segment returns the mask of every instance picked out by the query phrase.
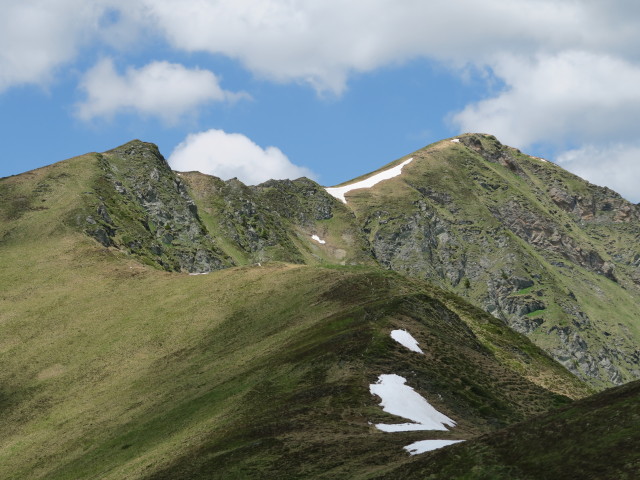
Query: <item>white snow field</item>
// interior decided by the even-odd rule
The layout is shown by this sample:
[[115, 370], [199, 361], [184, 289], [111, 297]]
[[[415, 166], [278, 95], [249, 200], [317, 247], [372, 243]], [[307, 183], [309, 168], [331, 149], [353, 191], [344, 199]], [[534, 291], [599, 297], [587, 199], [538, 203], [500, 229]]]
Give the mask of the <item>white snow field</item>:
[[412, 455], [419, 454], [434, 450], [445, 447], [452, 444], [462, 442], [465, 440], [425, 440], [421, 441], [418, 441], [404, 447], [402, 447]]
[[376, 174], [366, 179], [346, 186], [325, 188], [328, 193], [346, 204], [347, 202], [345, 196], [346, 193], [352, 190], [364, 188], [369, 188], [384, 180], [386, 180], [397, 176], [401, 174], [402, 168], [413, 160], [413, 156], [398, 165], [389, 169]]
[[453, 143], [458, 143], [461, 141], [457, 138], [453, 139], [450, 141]]
[[370, 385], [370, 392], [382, 398], [380, 404], [385, 412], [408, 419], [415, 423], [393, 424], [375, 424], [377, 429], [387, 432], [426, 430], [436, 430], [447, 431], [446, 425], [453, 427], [457, 424], [445, 415], [439, 412], [426, 401], [423, 397], [410, 387], [405, 384], [407, 379], [395, 374], [387, 374], [378, 376], [378, 382]]
[[415, 339], [410, 333], [405, 330], [394, 330], [389, 334], [394, 340], [401, 344], [408, 349], [417, 353], [424, 354], [418, 343]]
[[311, 236], [312, 239], [317, 242], [321, 244], [325, 244], [327, 242], [324, 240], [319, 238], [319, 236], [314, 234], [314, 235]]

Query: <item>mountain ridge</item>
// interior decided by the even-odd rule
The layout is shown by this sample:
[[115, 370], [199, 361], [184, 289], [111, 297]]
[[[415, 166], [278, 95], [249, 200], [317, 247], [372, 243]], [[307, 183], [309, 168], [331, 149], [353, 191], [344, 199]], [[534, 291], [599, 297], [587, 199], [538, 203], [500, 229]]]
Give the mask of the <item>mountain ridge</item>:
[[[640, 378], [639, 319], [640, 273], [640, 209], [606, 188], [596, 187], [554, 165], [502, 145], [491, 135], [467, 134], [437, 142], [345, 184], [369, 178], [414, 157], [398, 177], [387, 179], [370, 188], [349, 191], [347, 204], [333, 198], [324, 188], [309, 179], [273, 180], [254, 186], [192, 172], [172, 172], [155, 145], [134, 141], [105, 153], [81, 157], [98, 163], [100, 170], [93, 172], [96, 187], [83, 194], [83, 206], [73, 222], [106, 247], [116, 248], [160, 269], [201, 273], [236, 265], [251, 264], [273, 260], [314, 265], [327, 264], [379, 265], [409, 276], [425, 279], [466, 298], [537, 342], [573, 373], [602, 387]], [[41, 208], [45, 201], [34, 207], [15, 204], [29, 201], [25, 196], [10, 201], [18, 209]], [[615, 304], [617, 321], [611, 325], [607, 318]]]

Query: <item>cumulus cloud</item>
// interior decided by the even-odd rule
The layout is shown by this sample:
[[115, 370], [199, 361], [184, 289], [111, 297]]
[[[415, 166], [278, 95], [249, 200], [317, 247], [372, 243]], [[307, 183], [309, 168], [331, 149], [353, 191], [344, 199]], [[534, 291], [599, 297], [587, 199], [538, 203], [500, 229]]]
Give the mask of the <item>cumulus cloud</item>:
[[258, 3], [248, 0], [222, 0], [206, 2], [198, 0], [144, 0], [150, 13], [149, 18], [174, 47], [189, 51], [202, 51], [230, 56], [239, 60], [248, 68], [260, 75], [280, 81], [304, 81], [321, 91], [342, 92], [349, 75], [354, 72], [367, 72], [382, 66], [421, 56], [425, 56], [461, 64], [486, 61], [488, 52], [526, 50], [542, 45], [579, 44], [584, 35], [578, 19], [588, 17], [580, 3], [552, 0], [484, 1], [481, 6], [474, 0], [460, 0], [456, 2], [408, 0], [399, 5], [391, 0], [354, 0], [347, 2], [340, 0], [305, 1], [264, 0]]
[[560, 154], [557, 158], [558, 163], [569, 170], [597, 185], [610, 187], [632, 202], [640, 203], [640, 191], [638, 187], [638, 179], [640, 179], [640, 143], [620, 143], [606, 146], [590, 145], [577, 149], [573, 149]]
[[171, 123], [205, 103], [237, 100], [246, 94], [229, 92], [220, 87], [218, 78], [211, 71], [198, 69], [188, 69], [182, 65], [161, 61], [153, 62], [139, 69], [129, 67], [122, 76], [117, 72], [111, 59], [104, 59], [96, 64], [91, 70], [86, 73], [81, 83], [81, 87], [86, 94], [86, 99], [77, 106], [77, 115], [85, 121], [98, 117], [109, 117], [120, 112], [136, 112], [147, 115], [157, 116]]
[[505, 142], [523, 149], [537, 142], [562, 144], [567, 139], [577, 142], [586, 142], [620, 140], [637, 135], [636, 122], [640, 109], [640, 66], [620, 58], [581, 51], [568, 51], [553, 55], [539, 55], [532, 59], [509, 56], [496, 60], [494, 64], [494, 73], [506, 82], [506, 88], [496, 96], [470, 105], [453, 117], [453, 122], [463, 131], [486, 131], [496, 135]]
[[367, 71], [416, 57], [428, 57], [461, 66], [469, 63], [491, 67], [494, 55], [528, 56], [536, 53], [553, 54], [568, 50], [581, 50], [602, 54], [638, 59], [637, 45], [640, 41], [640, 14], [637, 4], [626, 0], [613, 0], [605, 4], [588, 0], [485, 0], [480, 6], [476, 0], [435, 1], [407, 0], [400, 6], [392, 0], [331, 0], [313, 1], [291, 0], [264, 0], [257, 3], [251, 0], [98, 0], [91, 2], [76, 0], [59, 0], [54, 3], [41, 0], [26, 2], [8, 0], [0, 24], [1, 66], [15, 65], [23, 78], [34, 78], [73, 56], [80, 42], [90, 39], [130, 38], [134, 29], [147, 29], [162, 36], [174, 47], [185, 51], [221, 54], [238, 60], [255, 73], [274, 80], [307, 82], [321, 91], [342, 92], [350, 73]]
[[331, 0], [313, 1], [291, 0], [264, 0], [258, 3], [249, 0], [141, 0], [147, 4], [150, 22], [178, 49], [222, 54], [235, 58], [257, 74], [280, 81], [301, 81], [309, 83], [319, 90], [340, 93], [351, 73], [368, 71], [412, 58], [427, 57], [460, 66], [468, 64], [491, 66], [495, 54], [529, 55], [537, 53], [553, 54], [566, 50], [583, 50], [622, 56], [639, 56], [636, 47], [640, 41], [639, 15], [618, 13], [638, 11], [638, 6], [626, 0], [614, 0], [604, 5], [600, 2], [565, 0], [484, 0], [481, 5], [475, 0], [435, 1], [407, 0], [400, 5], [392, 0]]
[[173, 169], [179, 171], [198, 171], [225, 179], [236, 177], [246, 184], [253, 185], [261, 183], [269, 179], [294, 179], [304, 176], [315, 179], [315, 174], [308, 169], [293, 164], [282, 151], [275, 147], [270, 146], [263, 149], [246, 136], [236, 133], [227, 133], [221, 130], [212, 129], [207, 131], [189, 135], [186, 139], [175, 148], [168, 160]]
[[524, 56], [536, 54], [555, 54], [568, 50], [579, 50], [637, 60], [640, 54], [636, 47], [640, 41], [640, 7], [630, 0], [612, 0], [606, 3], [589, 0], [484, 0], [481, 5], [475, 0], [444, 1], [405, 0], [401, 6], [391, 0], [264, 0], [257, 2], [250, 0], [98, 0], [89, 3], [81, 0], [31, 1], [7, 0], [0, 23], [0, 66], [17, 66], [10, 75], [32, 80], [72, 57], [82, 41], [109, 41], [110, 37], [133, 38], [133, 30], [147, 30], [165, 38], [171, 46], [186, 51], [219, 54], [236, 59], [256, 74], [279, 81], [299, 81], [309, 83], [320, 91], [342, 92], [350, 73], [368, 71], [416, 57], [427, 57], [460, 66], [471, 63], [491, 67], [494, 54]]
[[82, 48], [102, 41], [108, 44], [116, 44], [120, 47], [125, 47], [137, 38], [137, 34], [144, 22], [144, 4], [135, 1], [128, 3], [123, 0], [93, 0], [89, 2], [82, 0], [28, 0], [3, 0], [0, 18], [0, 93], [14, 86], [26, 84], [45, 85], [51, 82], [56, 71], [75, 60]]
[[[75, 55], [86, 24], [94, 21], [98, 14], [90, 2], [79, 0], [63, 0], [54, 3], [41, 0], [27, 2], [10, 0], [3, 3], [0, 19], [0, 92], [12, 86], [26, 83], [43, 84], [49, 80], [54, 69], [61, 64], [72, 59]], [[70, 18], [74, 12], [78, 23], [72, 22]]]

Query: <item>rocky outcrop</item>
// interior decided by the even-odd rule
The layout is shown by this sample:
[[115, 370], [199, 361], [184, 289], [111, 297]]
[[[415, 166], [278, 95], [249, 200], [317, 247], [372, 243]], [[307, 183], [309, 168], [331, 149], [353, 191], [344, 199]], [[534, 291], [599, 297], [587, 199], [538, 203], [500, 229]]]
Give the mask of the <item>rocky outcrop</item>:
[[291, 220], [300, 225], [310, 225], [316, 221], [332, 219], [335, 203], [332, 197], [326, 193], [325, 189], [321, 187], [315, 182], [304, 177], [296, 180], [270, 180], [252, 188], [271, 211], [276, 211], [281, 216]]
[[[253, 263], [274, 260], [296, 263], [308, 263], [328, 261], [334, 263], [373, 263], [369, 252], [370, 248], [355, 220], [353, 213], [339, 203], [314, 181], [304, 178], [293, 180], [270, 180], [256, 186], [248, 186], [236, 179], [224, 181], [216, 177], [203, 175], [197, 172], [184, 172], [177, 174], [189, 184], [190, 190], [210, 222], [210, 228], [222, 242], [233, 247], [228, 252], [241, 263]], [[312, 239], [313, 235], [324, 238], [322, 244]]]
[[586, 196], [569, 192], [561, 182], [556, 182], [547, 192], [552, 201], [563, 210], [571, 214], [576, 218], [584, 222], [599, 223], [613, 222], [620, 223], [628, 223], [640, 220], [640, 208], [623, 199], [619, 194], [605, 187], [591, 186]]
[[[295, 244], [281, 212], [262, 197], [256, 187], [247, 186], [235, 178], [227, 181], [211, 177], [204, 192], [206, 198], [214, 201], [210, 203], [203, 201], [203, 206], [212, 217], [219, 229], [219, 235], [226, 239], [245, 254], [247, 259], [253, 262], [260, 262], [268, 260], [279, 260], [294, 263], [304, 263], [304, 257]], [[191, 178], [189, 174], [184, 174], [187, 179]]]
[[171, 271], [207, 272], [232, 265], [231, 260], [225, 255], [205, 229], [198, 215], [197, 208], [180, 179], [173, 174], [166, 161], [154, 145], [138, 141], [134, 141], [99, 156], [99, 161], [103, 174], [96, 182], [95, 192], [89, 200], [95, 212], [86, 217], [86, 232], [107, 247], [115, 247], [138, 257], [143, 261]]
[[589, 269], [598, 274], [603, 275], [616, 282], [615, 267], [612, 263], [605, 261], [595, 249], [578, 244], [577, 240], [565, 231], [566, 227], [559, 225], [541, 212], [535, 212], [524, 206], [519, 201], [511, 200], [504, 204], [491, 208], [492, 214], [506, 227], [529, 244], [541, 249], [555, 253], [580, 266]]
[[612, 384], [617, 385], [623, 384], [623, 379], [619, 369], [615, 366], [621, 359], [622, 352], [614, 348], [605, 345], [598, 349], [594, 350], [586, 339], [576, 329], [569, 326], [559, 327], [553, 326], [548, 333], [557, 335], [563, 348], [558, 348], [551, 351], [552, 355], [569, 370], [576, 374], [586, 374], [592, 377], [599, 377], [603, 371], [608, 377], [608, 381]]
[[460, 244], [458, 236], [448, 224], [440, 218], [435, 210], [430, 208], [423, 202], [419, 202], [415, 205], [417, 212], [408, 217], [391, 215], [386, 211], [381, 210], [373, 212], [363, 220], [363, 231], [371, 236], [374, 256], [380, 264], [390, 269], [417, 277], [428, 278], [437, 283], [456, 286], [462, 282], [467, 270], [467, 259]]

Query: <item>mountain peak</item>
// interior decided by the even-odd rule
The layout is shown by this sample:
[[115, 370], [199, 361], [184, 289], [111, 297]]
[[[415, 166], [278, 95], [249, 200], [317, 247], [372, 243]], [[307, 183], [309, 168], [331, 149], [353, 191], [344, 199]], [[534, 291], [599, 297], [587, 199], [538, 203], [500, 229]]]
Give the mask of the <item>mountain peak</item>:
[[[519, 168], [509, 154], [512, 152], [520, 154], [519, 150], [512, 147], [505, 146], [493, 135], [477, 133], [465, 133], [457, 136], [442, 140], [429, 145], [407, 156], [392, 162], [372, 172], [332, 187], [327, 187], [326, 191], [343, 203], [347, 203], [346, 194], [355, 190], [370, 188], [392, 178], [399, 177], [403, 171], [403, 167], [416, 158], [416, 164], [420, 164], [423, 159], [433, 160], [434, 153], [438, 151], [448, 152], [449, 156], [456, 156], [457, 152], [463, 151], [467, 160], [471, 157], [464, 149], [478, 154], [477, 160], [500, 161], [516, 172]], [[541, 162], [549, 163], [547, 160], [536, 157], [528, 157], [534, 158]], [[429, 168], [428, 164], [422, 168]]]

